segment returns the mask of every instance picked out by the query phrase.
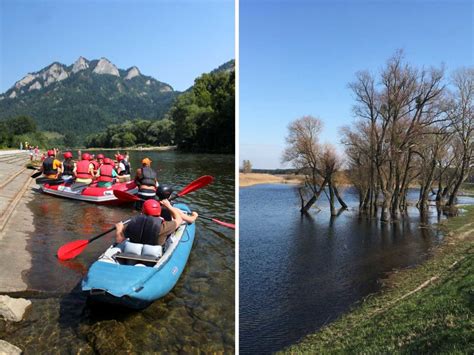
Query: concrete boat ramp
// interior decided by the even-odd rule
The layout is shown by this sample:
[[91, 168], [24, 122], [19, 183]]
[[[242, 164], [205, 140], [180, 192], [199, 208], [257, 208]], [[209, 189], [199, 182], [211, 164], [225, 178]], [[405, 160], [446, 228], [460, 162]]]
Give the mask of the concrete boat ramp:
[[0, 273], [0, 293], [18, 292], [27, 290], [27, 285], [22, 278], [22, 273], [30, 269], [31, 265], [31, 257], [29, 253], [26, 249], [27, 241], [34, 231], [33, 220], [33, 215], [26, 206], [33, 196], [31, 188], [35, 186], [35, 180], [30, 178], [34, 171], [26, 168], [29, 158], [28, 151], [16, 150], [18, 151], [0, 151], [0, 258], [1, 262]]

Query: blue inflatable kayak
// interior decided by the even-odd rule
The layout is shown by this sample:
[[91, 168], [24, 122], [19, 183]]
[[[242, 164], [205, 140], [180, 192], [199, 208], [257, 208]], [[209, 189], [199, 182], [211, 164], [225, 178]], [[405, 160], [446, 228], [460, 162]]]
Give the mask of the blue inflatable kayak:
[[[163, 250], [162, 246], [154, 246], [132, 243], [127, 241], [116, 246], [112, 246], [93, 263], [82, 282], [82, 290], [87, 293], [90, 299], [94, 301], [117, 304], [136, 309], [145, 308], [153, 302], [169, 293], [177, 282], [187, 262], [193, 244], [195, 233], [195, 224], [189, 224], [183, 223], [177, 231], [169, 237]], [[189, 208], [184, 204], [176, 204], [173, 206], [189, 213]]]

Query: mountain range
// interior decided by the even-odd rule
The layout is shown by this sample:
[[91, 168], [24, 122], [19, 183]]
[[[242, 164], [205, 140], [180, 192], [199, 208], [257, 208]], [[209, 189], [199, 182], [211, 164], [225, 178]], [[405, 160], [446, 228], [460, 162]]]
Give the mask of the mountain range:
[[153, 120], [161, 119], [171, 106], [174, 100], [180, 93], [174, 90], [171, 85], [161, 82], [150, 76], [145, 75], [135, 66], [125, 70], [118, 68], [105, 57], [98, 60], [88, 60], [81, 56], [71, 66], [55, 62], [37, 72], [27, 74], [4, 93], [0, 95], [0, 120], [21, 115], [31, 116], [41, 130], [73, 134], [81, 141], [89, 134], [103, 130], [111, 124], [118, 124], [126, 120], [139, 118]]

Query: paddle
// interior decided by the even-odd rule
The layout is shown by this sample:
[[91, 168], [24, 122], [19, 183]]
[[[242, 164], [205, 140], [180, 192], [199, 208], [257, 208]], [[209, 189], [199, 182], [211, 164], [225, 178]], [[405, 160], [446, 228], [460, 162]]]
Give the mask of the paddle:
[[60, 179], [53, 179], [45, 177], [41, 177], [36, 179], [36, 183], [40, 185], [41, 184], [57, 185], [60, 184], [64, 183], [64, 180]]
[[205, 175], [193, 181], [184, 188], [184, 189], [177, 193], [177, 195], [170, 198], [169, 199], [170, 201], [179, 197], [183, 196], [187, 194], [203, 187], [213, 182], [214, 178], [214, 177], [207, 175]]
[[[179, 192], [178, 192], [176, 196], [169, 198], [170, 201], [194, 191], [203, 187], [213, 182], [214, 178], [208, 175], [205, 175], [193, 181], [184, 188]], [[113, 190], [114, 195], [119, 199], [124, 201], [131, 202], [140, 201], [142, 200], [138, 197], [123, 191], [117, 190]]]
[[[78, 240], [70, 242], [62, 246], [58, 249], [57, 254], [59, 260], [68, 260], [73, 258], [80, 254], [87, 246], [89, 244], [93, 241], [111, 232], [117, 228], [115, 226], [98, 235], [87, 240]], [[121, 222], [124, 224], [130, 223], [130, 219]]]
[[[145, 201], [138, 197], [139, 196], [132, 195], [124, 191], [114, 190], [113, 192], [115, 196], [119, 199], [130, 202], [135, 201]], [[235, 229], [235, 224], [233, 224], [221, 221], [217, 219], [205, 216], [199, 215], [201, 218], [212, 221], [218, 224], [228, 228]], [[183, 196], [183, 194], [177, 194], [179, 195], [173, 198], [176, 198], [180, 196]]]
[[214, 218], [209, 217], [205, 216], [199, 215], [199, 217], [204, 219], [212, 221], [218, 224], [228, 228], [235, 229], [235, 224], [233, 224], [226, 222], [221, 221]]
[[31, 178], [36, 178], [42, 174], [42, 171], [39, 171], [31, 175]]

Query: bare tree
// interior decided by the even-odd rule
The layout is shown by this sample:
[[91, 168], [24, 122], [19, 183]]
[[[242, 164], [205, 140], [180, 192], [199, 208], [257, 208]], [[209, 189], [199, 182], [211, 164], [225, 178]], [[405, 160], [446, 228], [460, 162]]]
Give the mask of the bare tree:
[[251, 160], [243, 160], [243, 165], [242, 172], [245, 173], [251, 173], [252, 171], [252, 165], [250, 161]]
[[[390, 58], [380, 74], [380, 84], [376, 85], [376, 79], [367, 72], [356, 73], [356, 81], [349, 85], [355, 96], [356, 102], [354, 112], [358, 120], [353, 130], [345, 130], [344, 139], [352, 151], [348, 152], [353, 162], [358, 161], [366, 165], [368, 172], [368, 182], [362, 203], [362, 207], [371, 211], [376, 210], [375, 206], [380, 191], [382, 208], [381, 219], [385, 221], [398, 217], [399, 211], [406, 208], [406, 196], [410, 182], [417, 176], [413, 162], [416, 154], [414, 148], [427, 127], [437, 122], [439, 118], [433, 111], [433, 106], [443, 89], [442, 82], [443, 74], [441, 69], [419, 70], [403, 62], [403, 52], [398, 52]], [[360, 144], [364, 136], [367, 142]]]
[[[335, 181], [335, 175], [340, 167], [340, 159], [337, 155], [334, 148], [329, 145], [321, 145], [319, 142], [319, 135], [322, 129], [322, 123], [320, 119], [310, 116], [304, 116], [290, 123], [288, 127], [288, 135], [286, 139], [287, 146], [283, 154], [282, 161], [290, 163], [301, 173], [305, 175], [305, 185], [299, 190], [301, 201], [301, 212], [305, 214], [318, 199], [327, 186], [329, 191], [329, 199], [331, 207], [331, 213], [335, 216], [335, 195], [343, 208], [348, 208], [339, 195]], [[308, 196], [308, 200], [306, 202], [306, 196]]]
[[452, 83], [454, 86], [454, 90], [451, 94], [451, 108], [449, 112], [449, 117], [452, 123], [455, 141], [457, 143], [461, 158], [456, 168], [457, 172], [453, 187], [447, 206], [453, 206], [458, 192], [461, 185], [467, 178], [474, 162], [474, 68], [463, 68], [456, 71], [452, 77]]

